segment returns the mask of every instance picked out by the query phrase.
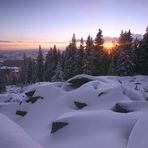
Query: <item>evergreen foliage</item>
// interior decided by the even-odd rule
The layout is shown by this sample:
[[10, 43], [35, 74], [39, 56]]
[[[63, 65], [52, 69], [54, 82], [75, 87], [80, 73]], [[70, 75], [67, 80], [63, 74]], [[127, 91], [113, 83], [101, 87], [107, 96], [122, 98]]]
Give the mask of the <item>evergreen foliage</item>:
[[[48, 81], [64, 81], [74, 76], [79, 74], [100, 75], [114, 75], [125, 76], [130, 75], [141, 74], [148, 75], [148, 26], [142, 40], [137, 39], [133, 40], [132, 34], [130, 30], [125, 32], [122, 30], [120, 35], [118, 44], [113, 48], [111, 53], [106, 52], [104, 45], [103, 47], [104, 41], [102, 31], [100, 28], [94, 41], [90, 35], [89, 35], [86, 41], [81, 38], [79, 47], [74, 33], [71, 40], [71, 41], [64, 51], [58, 50], [55, 45], [48, 52], [45, 58], [45, 63], [44, 59], [40, 45], [39, 48], [38, 55], [36, 59], [28, 58], [24, 52], [23, 59], [23, 63], [21, 69], [20, 77], [21, 79], [21, 83], [26, 84], [35, 82]], [[5, 72], [0, 78], [0, 93], [5, 89], [4, 77], [6, 77]], [[16, 76], [12, 72], [12, 78], [10, 84], [17, 84]]]
[[57, 65], [55, 72], [55, 74], [52, 78], [51, 81], [53, 82], [55, 82], [62, 81], [60, 82], [64, 81], [65, 76], [63, 70], [62, 72], [62, 67], [60, 63], [60, 61]]
[[94, 75], [106, 75], [108, 71], [109, 65], [109, 57], [107, 53], [108, 52], [105, 52], [103, 45], [104, 41], [102, 31], [100, 28], [96, 36], [95, 41], [94, 56], [93, 54], [94, 58], [94, 62], [95, 70]]
[[122, 31], [120, 35], [119, 42], [119, 48], [118, 46], [117, 51], [118, 49], [116, 62], [115, 73], [116, 75], [120, 75], [125, 76], [130, 75], [134, 75], [135, 73], [136, 66], [134, 62], [135, 54], [134, 50], [132, 46], [132, 35], [130, 31], [130, 29], [128, 32], [124, 32]]
[[91, 36], [89, 35], [86, 42], [86, 47], [84, 51], [84, 68], [83, 73], [91, 75], [93, 75], [94, 71], [95, 71], [94, 60], [93, 52], [94, 48], [93, 40]]
[[0, 93], [3, 93], [6, 89], [5, 83], [4, 76], [1, 70], [0, 71]]
[[143, 39], [140, 43], [137, 49], [137, 73], [144, 74], [144, 75], [148, 75], [148, 26], [146, 29], [146, 33], [144, 35]]
[[76, 55], [77, 51], [76, 41], [75, 34], [74, 34], [72, 38], [72, 40], [68, 47], [66, 49], [64, 53], [64, 68], [65, 78], [68, 79], [76, 75], [77, 73], [77, 67], [79, 63], [77, 63]]
[[39, 50], [37, 60], [36, 72], [36, 76], [37, 82], [39, 82], [43, 81], [44, 67], [43, 58], [42, 49], [41, 51], [41, 46], [39, 46]]
[[28, 63], [27, 67], [28, 65], [27, 70], [27, 82], [30, 83], [32, 82], [33, 78], [33, 69], [32, 58], [30, 56], [28, 59]]
[[27, 82], [27, 58], [25, 53], [24, 52], [23, 59], [23, 64], [21, 68], [21, 79], [22, 83], [26, 84]]

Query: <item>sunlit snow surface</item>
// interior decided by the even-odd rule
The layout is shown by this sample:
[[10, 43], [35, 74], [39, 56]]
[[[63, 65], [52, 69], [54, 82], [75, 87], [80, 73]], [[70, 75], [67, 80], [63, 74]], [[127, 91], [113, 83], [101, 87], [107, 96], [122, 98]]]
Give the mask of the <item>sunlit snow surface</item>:
[[[18, 89], [18, 87], [8, 88], [8, 92], [0, 95], [0, 112], [4, 115], [0, 115], [0, 120], [4, 121], [0, 123], [0, 136], [1, 138], [4, 134], [7, 141], [0, 139], [0, 148], [10, 148], [3, 146], [5, 142], [12, 141], [17, 145], [15, 148], [23, 148], [23, 141], [20, 146], [21, 139], [23, 140], [27, 137], [27, 148], [36, 148], [41, 147], [35, 143], [39, 143], [44, 148], [121, 148], [148, 148], [148, 101], [148, 76], [120, 77], [116, 77], [106, 76], [96, 77], [85, 75], [79, 75], [69, 80], [85, 78], [89, 79], [90, 81], [82, 85], [78, 88], [73, 86], [70, 81], [64, 82], [57, 82], [53, 83], [47, 82], [38, 83]], [[25, 93], [31, 90], [36, 90], [33, 96], [38, 96], [43, 97], [32, 104], [25, 101], [28, 99]], [[52, 122], [66, 122], [68, 125], [51, 134]], [[82, 102], [88, 105], [79, 111], [75, 105], [74, 101]], [[117, 103], [127, 111], [126, 113], [114, 110]], [[16, 115], [16, 111], [25, 111], [28, 113], [23, 117]], [[15, 128], [13, 124], [21, 129], [22, 133], [16, 129], [12, 137], [12, 132]], [[7, 118], [3, 116], [5, 115], [9, 117], [12, 121], [9, 122]], [[38, 146], [32, 146], [32, 142]], [[6, 118], [6, 120], [2, 119]]]

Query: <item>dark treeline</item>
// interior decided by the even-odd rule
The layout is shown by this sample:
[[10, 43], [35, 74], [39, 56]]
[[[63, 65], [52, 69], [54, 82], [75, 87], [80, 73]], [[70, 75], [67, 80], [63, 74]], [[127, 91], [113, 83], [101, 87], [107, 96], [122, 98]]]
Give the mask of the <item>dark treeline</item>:
[[70, 44], [66, 48], [66, 50], [62, 51], [58, 50], [55, 46], [49, 50], [45, 58], [43, 56], [41, 46], [39, 48], [38, 55], [36, 59], [32, 59], [31, 57], [28, 57], [24, 54], [22, 67], [20, 77], [21, 75], [20, 83], [25, 84], [44, 81], [63, 81], [68, 79], [78, 74], [87, 74], [96, 76], [105, 75], [112, 75], [125, 76], [129, 75], [130, 76], [139, 74], [146, 75], [148, 74], [148, 26], [142, 40], [133, 39], [132, 34], [130, 30], [125, 32], [121, 31], [120, 37], [117, 45], [113, 47], [111, 52], [109, 55], [108, 53], [103, 45], [104, 41], [102, 31], [100, 28], [97, 34], [95, 40], [89, 35], [85, 43], [84, 42], [83, 38], [81, 38], [79, 46], [77, 46], [77, 41], [74, 33]]

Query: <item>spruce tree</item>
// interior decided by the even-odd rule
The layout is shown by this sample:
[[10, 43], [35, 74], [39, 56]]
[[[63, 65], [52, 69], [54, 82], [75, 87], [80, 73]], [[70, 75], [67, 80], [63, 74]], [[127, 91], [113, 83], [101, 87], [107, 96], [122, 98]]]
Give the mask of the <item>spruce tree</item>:
[[51, 81], [52, 76], [54, 75], [54, 71], [52, 70], [53, 56], [53, 52], [51, 47], [46, 56], [45, 63], [44, 76], [44, 80], [47, 81]]
[[50, 52], [49, 50], [46, 56], [45, 63], [44, 76], [44, 80], [47, 81], [51, 81], [51, 78], [54, 76], [56, 67], [58, 62], [60, 58], [60, 53], [57, 49], [55, 45], [54, 44], [53, 50], [51, 47]]
[[20, 73], [21, 77], [21, 80], [23, 84], [26, 84], [27, 82], [27, 58], [25, 53], [24, 52], [23, 59], [23, 63], [21, 69], [21, 75]]
[[104, 43], [102, 31], [100, 28], [96, 36], [95, 41], [95, 46], [93, 56], [94, 54], [94, 60], [95, 70], [94, 75], [106, 75], [108, 71], [109, 67], [109, 57], [107, 53], [107, 51], [106, 53], [103, 47], [103, 43]]
[[95, 70], [94, 61], [94, 57], [93, 53], [94, 47], [92, 37], [89, 35], [86, 42], [86, 47], [84, 51], [84, 66], [83, 73], [91, 75], [93, 75]]
[[66, 49], [64, 53], [64, 68], [65, 78], [68, 79], [78, 74], [77, 71], [77, 66], [78, 62], [77, 64], [76, 54], [77, 50], [76, 42], [75, 33], [72, 38], [72, 41], [71, 42]]
[[37, 57], [37, 61], [36, 72], [37, 82], [39, 82], [43, 81], [44, 67], [43, 58], [42, 49], [41, 51], [41, 46], [39, 46], [38, 56]]
[[72, 43], [72, 46], [76, 47], [76, 38], [74, 33], [72, 39], [71, 45]]
[[54, 45], [53, 50], [53, 70], [54, 72], [58, 63], [58, 55], [59, 57], [58, 53], [59, 54], [57, 49], [56, 46], [57, 45]]
[[143, 38], [138, 47], [137, 52], [137, 72], [140, 74], [148, 75], [148, 26], [146, 29], [146, 33], [145, 33]]
[[73, 66], [74, 71], [74, 75], [82, 74], [83, 72], [83, 68], [84, 68], [83, 64], [83, 60], [84, 48], [84, 43], [83, 38], [81, 38], [80, 45], [80, 47], [78, 48], [75, 47], [75, 55], [74, 59], [75, 57], [74, 64], [74, 68]]
[[6, 91], [6, 86], [4, 78], [4, 75], [2, 71], [0, 69], [0, 93], [4, 93], [2, 92]]
[[124, 76], [128, 75], [132, 75], [136, 72], [135, 71], [136, 66], [134, 62], [135, 54], [135, 53], [132, 46], [132, 35], [130, 31], [130, 29], [128, 32], [124, 32], [124, 34], [122, 31], [119, 39], [119, 46], [117, 50], [118, 50], [117, 55], [116, 65], [114, 66], [116, 66], [115, 71], [116, 75], [120, 75]]
[[35, 83], [36, 81], [36, 62], [33, 58], [32, 60], [32, 82]]
[[65, 77], [64, 73], [62, 69], [61, 63], [59, 61], [56, 67], [55, 73], [51, 80], [52, 82], [56, 82], [61, 81], [63, 82]]
[[100, 28], [96, 36], [95, 40], [95, 44], [98, 48], [99, 50], [101, 46], [102, 48], [103, 43], [104, 43], [102, 31]]
[[79, 55], [79, 63], [78, 61], [79, 67], [79, 72], [80, 74], [83, 73], [84, 65], [84, 41], [82, 37], [80, 41], [80, 46], [78, 51]]
[[33, 68], [32, 70], [33, 66], [32, 59], [31, 57], [28, 58], [27, 71], [27, 81], [28, 83], [32, 83], [33, 77]]

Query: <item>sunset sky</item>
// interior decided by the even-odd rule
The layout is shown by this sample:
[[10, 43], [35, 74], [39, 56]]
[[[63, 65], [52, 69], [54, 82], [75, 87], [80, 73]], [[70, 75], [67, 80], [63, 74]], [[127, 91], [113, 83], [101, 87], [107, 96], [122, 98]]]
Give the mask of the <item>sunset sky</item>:
[[99, 28], [103, 29], [103, 35], [115, 37], [119, 35], [122, 29], [125, 30], [131, 29], [132, 33], [144, 34], [146, 27], [148, 24], [148, 0], [0, 0], [0, 49], [30, 48], [37, 48], [39, 44], [43, 44], [44, 47], [48, 47], [53, 45], [55, 43], [48, 43], [51, 42], [58, 42], [57, 44], [60, 46], [64, 44], [70, 40], [74, 32], [79, 40], [82, 36], [86, 38], [90, 33], [94, 38]]

